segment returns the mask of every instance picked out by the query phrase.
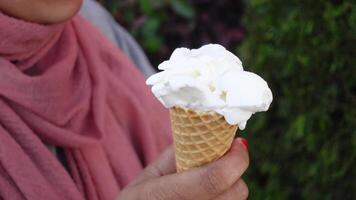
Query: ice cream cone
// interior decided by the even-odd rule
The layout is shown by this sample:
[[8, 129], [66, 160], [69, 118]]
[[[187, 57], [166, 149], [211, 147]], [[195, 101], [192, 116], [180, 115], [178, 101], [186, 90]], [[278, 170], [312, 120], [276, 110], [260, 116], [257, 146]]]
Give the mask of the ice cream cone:
[[196, 111], [179, 107], [172, 107], [170, 111], [173, 133], [175, 149], [177, 172], [180, 172], [192, 168], [202, 166], [216, 160], [225, 154], [230, 148], [238, 127], [235, 125], [231, 125], [226, 122], [223, 116], [213, 111], [205, 112]]

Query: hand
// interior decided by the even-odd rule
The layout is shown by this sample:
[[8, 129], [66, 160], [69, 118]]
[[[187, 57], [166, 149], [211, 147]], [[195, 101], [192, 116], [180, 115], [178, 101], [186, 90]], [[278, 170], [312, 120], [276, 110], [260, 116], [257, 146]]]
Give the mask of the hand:
[[231, 150], [224, 156], [220, 159], [206, 166], [185, 171], [181, 173], [175, 173], [176, 169], [175, 164], [173, 147], [168, 148], [160, 157], [156, 162], [148, 166], [139, 177], [130, 184], [120, 193], [119, 200], [228, 200], [232, 199], [236, 200], [243, 199], [247, 199], [248, 193], [248, 189], [245, 183], [241, 178], [241, 176], [247, 168], [249, 164], [249, 158], [246, 146], [242, 138], [238, 138], [233, 142]]

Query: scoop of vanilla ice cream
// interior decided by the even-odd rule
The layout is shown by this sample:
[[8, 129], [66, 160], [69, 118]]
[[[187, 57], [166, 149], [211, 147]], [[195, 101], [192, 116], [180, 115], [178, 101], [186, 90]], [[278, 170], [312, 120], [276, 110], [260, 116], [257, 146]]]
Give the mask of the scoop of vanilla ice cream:
[[148, 85], [152, 85], [152, 92], [167, 109], [176, 106], [183, 107], [199, 111], [214, 111], [224, 116], [225, 120], [232, 125], [238, 125], [242, 131], [245, 127], [248, 119], [256, 112], [268, 110], [269, 106], [273, 99], [272, 93], [267, 84], [261, 77], [251, 72], [244, 71], [241, 62], [238, 57], [226, 50], [223, 46], [216, 44], [207, 44], [198, 49], [177, 48], [172, 54], [169, 60], [163, 62], [158, 67], [162, 71], [149, 77], [146, 82]]

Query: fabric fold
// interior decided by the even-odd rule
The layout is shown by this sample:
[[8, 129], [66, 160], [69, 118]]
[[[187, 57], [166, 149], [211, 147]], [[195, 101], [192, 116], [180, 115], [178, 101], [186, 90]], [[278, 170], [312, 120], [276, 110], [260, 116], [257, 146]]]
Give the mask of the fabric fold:
[[[11, 193], [15, 199], [86, 199], [111, 200], [116, 198], [120, 190], [140, 173], [141, 169], [157, 158], [158, 154], [171, 142], [169, 114], [152, 95], [144, 82], [144, 78], [129, 59], [79, 15], [62, 24], [48, 26], [30, 23], [10, 17], [0, 13], [0, 165], [0, 174], [5, 176], [0, 178], [0, 196], [5, 198]], [[69, 172], [65, 169], [54, 155], [47, 148], [46, 143], [64, 149], [68, 164]]]

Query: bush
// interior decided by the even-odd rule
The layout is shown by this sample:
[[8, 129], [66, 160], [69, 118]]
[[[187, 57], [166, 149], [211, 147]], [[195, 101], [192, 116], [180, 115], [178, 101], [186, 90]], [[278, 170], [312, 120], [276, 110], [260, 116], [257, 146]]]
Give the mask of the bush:
[[192, 1], [186, 0], [129, 0], [125, 1], [111, 0], [101, 0], [106, 7], [111, 11], [119, 23], [126, 27], [142, 46], [149, 57], [154, 66], [167, 59], [175, 48], [183, 46], [192, 48], [201, 46], [202, 44], [211, 42], [223, 44], [225, 47], [233, 48], [242, 41], [244, 34], [241, 24], [241, 16], [243, 13], [243, 7], [242, 0], [234, 0], [236, 1], [224, 0], [215, 1], [199, 0]]
[[274, 100], [268, 113], [258, 114], [250, 121], [244, 134], [249, 140], [251, 148], [251, 166], [248, 172], [247, 177], [251, 195], [251, 199], [351, 199], [355, 197], [356, 181], [356, 61], [355, 43], [356, 23], [356, 5], [345, 1], [330, 1], [316, 0], [312, 1], [256, 0], [250, 0], [247, 9], [247, 14], [245, 22], [248, 35], [240, 51], [246, 67], [250, 70], [262, 75], [270, 85], [274, 95]]
[[250, 145], [251, 164], [245, 177], [250, 189], [250, 199], [353, 199], [356, 188], [356, 61], [356, 37], [356, 4], [340, 0], [325, 1], [321, 0], [308, 1], [262, 0], [253, 0], [247, 1], [245, 24], [247, 35], [242, 47], [237, 48], [245, 34], [240, 21], [241, 15], [244, 11], [242, 1], [221, 0], [217, 1], [209, 0], [190, 1], [186, 0], [132, 0], [126, 1], [102, 0], [121, 24], [128, 28], [148, 53], [155, 66], [163, 60], [168, 58], [173, 49], [178, 46], [196, 47], [208, 42], [221, 43], [230, 50], [237, 49], [246, 69], [261, 75], [269, 84], [275, 97], [269, 112], [256, 114], [249, 122], [245, 131], [239, 132], [241, 136], [248, 138]]

